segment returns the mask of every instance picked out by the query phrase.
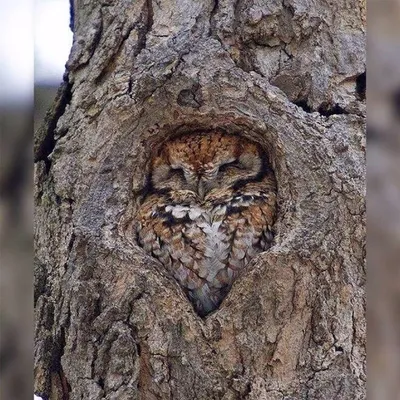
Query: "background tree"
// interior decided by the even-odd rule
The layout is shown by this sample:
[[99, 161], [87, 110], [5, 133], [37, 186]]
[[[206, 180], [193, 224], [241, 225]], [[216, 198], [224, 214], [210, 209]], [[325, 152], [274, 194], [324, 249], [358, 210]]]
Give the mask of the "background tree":
[[[365, 2], [361, 0], [321, 1], [293, 0], [260, 2], [255, 0], [190, 1], [186, 0], [89, 1], [72, 3], [73, 46], [58, 96], [36, 138], [36, 224], [35, 303], [36, 309], [35, 392], [52, 399], [306, 399], [365, 399], [365, 266], [364, 262], [365, 164]], [[133, 218], [137, 199], [146, 178], [148, 160], [154, 147], [172, 135], [216, 127], [232, 134], [247, 133], [269, 150], [277, 179], [279, 207], [274, 247], [253, 259], [242, 277], [238, 279], [219, 310], [203, 319], [196, 315], [177, 283], [169, 277], [159, 263], [148, 256], [125, 236], [122, 223]]]

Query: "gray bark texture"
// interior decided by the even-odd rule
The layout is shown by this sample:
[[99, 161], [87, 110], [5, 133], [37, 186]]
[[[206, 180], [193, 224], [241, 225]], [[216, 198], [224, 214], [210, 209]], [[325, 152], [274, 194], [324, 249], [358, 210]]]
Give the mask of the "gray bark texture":
[[[75, 38], [64, 78], [57, 98], [35, 140], [36, 227], [35, 290], [36, 330], [35, 361], [35, 392], [46, 399], [251, 399], [365, 399], [365, 134], [365, 2], [361, 0], [196, 0], [73, 0], [71, 24]], [[139, 191], [145, 183], [149, 158], [155, 146], [176, 134], [215, 128], [253, 138], [269, 151], [278, 184], [278, 212], [273, 247], [253, 259], [217, 311], [202, 319], [197, 315], [181, 289], [158, 262], [124, 236], [121, 220], [133, 218]]]

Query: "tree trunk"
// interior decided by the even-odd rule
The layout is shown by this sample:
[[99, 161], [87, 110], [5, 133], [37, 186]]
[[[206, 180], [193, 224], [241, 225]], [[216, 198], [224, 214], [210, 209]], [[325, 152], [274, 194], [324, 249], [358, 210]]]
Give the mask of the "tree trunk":
[[[296, 0], [100, 1], [73, 1], [71, 23], [75, 37], [62, 87], [36, 139], [36, 221], [35, 304], [36, 310], [35, 393], [51, 399], [365, 399], [365, 234], [364, 230], [365, 196], [365, 2], [361, 0], [318, 1]], [[173, 135], [216, 128], [232, 134], [246, 134], [265, 147], [269, 152], [278, 185], [278, 208], [273, 247], [252, 259], [217, 311], [200, 319], [175, 280], [170, 277], [161, 264], [124, 236], [121, 221], [133, 218], [139, 193], [145, 183], [151, 149]]]

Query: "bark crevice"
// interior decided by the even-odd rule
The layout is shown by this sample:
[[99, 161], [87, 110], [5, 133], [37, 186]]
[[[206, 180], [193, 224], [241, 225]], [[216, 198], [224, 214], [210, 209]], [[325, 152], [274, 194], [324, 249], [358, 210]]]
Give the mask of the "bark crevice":
[[34, 162], [37, 163], [44, 160], [48, 172], [51, 166], [51, 161], [48, 156], [51, 154], [55, 147], [56, 143], [56, 129], [59, 118], [64, 114], [66, 107], [70, 104], [72, 96], [71, 89], [72, 91], [72, 86], [69, 82], [68, 75], [67, 72], [64, 76], [63, 81], [58, 90], [56, 97], [52, 106], [46, 114], [45, 121], [35, 134], [34, 153]]

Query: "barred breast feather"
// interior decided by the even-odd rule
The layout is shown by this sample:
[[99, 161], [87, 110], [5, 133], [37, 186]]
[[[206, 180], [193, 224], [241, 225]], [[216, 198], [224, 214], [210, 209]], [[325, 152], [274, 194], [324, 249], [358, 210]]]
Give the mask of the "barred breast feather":
[[152, 195], [144, 204], [139, 215], [138, 235], [140, 245], [163, 264], [186, 291], [200, 315], [206, 315], [218, 307], [240, 272], [256, 254], [269, 248], [273, 239], [271, 228], [273, 221], [272, 206], [275, 202], [275, 193], [255, 193], [249, 194], [245, 192], [234, 195], [231, 190], [224, 193], [211, 193], [203, 203], [199, 204], [186, 193], [182, 193], [182, 198], [166, 204], [163, 197]]

